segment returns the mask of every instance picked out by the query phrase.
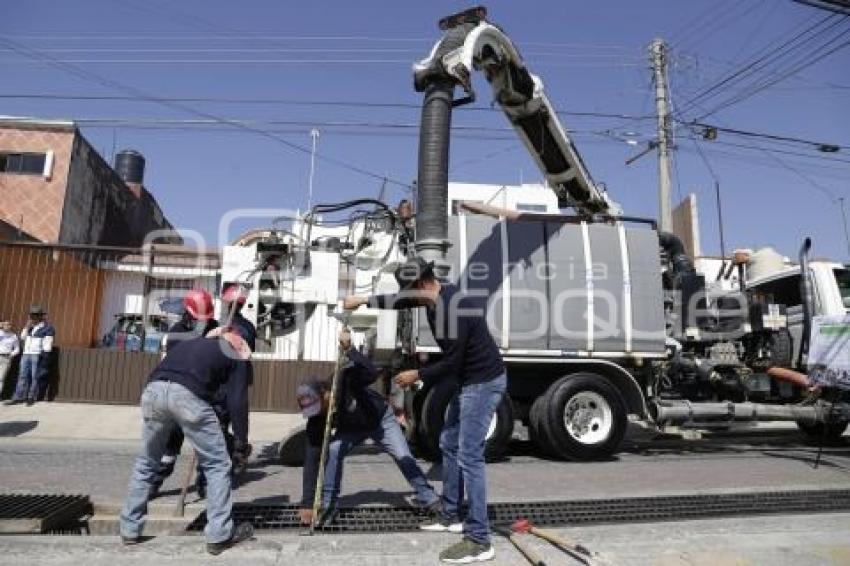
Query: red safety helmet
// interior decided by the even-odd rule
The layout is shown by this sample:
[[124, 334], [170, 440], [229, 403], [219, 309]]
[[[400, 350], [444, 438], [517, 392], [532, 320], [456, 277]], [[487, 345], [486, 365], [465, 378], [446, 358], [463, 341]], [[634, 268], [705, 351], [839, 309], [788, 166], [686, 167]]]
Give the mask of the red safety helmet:
[[214, 309], [212, 296], [208, 291], [201, 289], [193, 289], [188, 291], [183, 300], [183, 303], [186, 310], [195, 320], [206, 321], [214, 317]]
[[224, 288], [221, 294], [221, 300], [226, 303], [236, 303], [243, 306], [246, 303], [248, 296], [247, 292], [242, 285], [235, 283], [231, 283]]

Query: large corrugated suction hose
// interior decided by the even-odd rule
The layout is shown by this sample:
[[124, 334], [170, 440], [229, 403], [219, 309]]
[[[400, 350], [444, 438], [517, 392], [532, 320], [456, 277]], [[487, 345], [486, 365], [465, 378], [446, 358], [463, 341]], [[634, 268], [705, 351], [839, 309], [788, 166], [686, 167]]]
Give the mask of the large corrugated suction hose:
[[426, 90], [422, 109], [420, 133], [416, 233], [416, 251], [427, 260], [442, 260], [442, 252], [447, 244], [448, 232], [447, 205], [450, 132], [454, 83], [439, 81], [431, 84]]

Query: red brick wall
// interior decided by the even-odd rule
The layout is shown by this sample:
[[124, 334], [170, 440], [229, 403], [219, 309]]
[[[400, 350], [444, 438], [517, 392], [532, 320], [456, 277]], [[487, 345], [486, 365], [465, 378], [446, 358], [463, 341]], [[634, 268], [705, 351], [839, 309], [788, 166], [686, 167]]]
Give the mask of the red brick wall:
[[50, 150], [54, 151], [54, 162], [51, 180], [46, 180], [40, 175], [27, 175], [0, 173], [0, 219], [43, 241], [50, 242], [58, 241], [74, 134], [74, 130], [36, 130], [0, 127], [0, 151], [31, 152], [45, 153]]

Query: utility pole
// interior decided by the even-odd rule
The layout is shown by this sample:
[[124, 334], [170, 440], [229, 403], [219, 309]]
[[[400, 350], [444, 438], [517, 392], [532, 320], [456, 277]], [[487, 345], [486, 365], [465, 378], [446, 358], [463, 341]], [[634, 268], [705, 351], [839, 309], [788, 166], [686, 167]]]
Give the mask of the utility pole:
[[315, 171], [315, 160], [317, 144], [317, 141], [319, 137], [319, 130], [316, 128], [312, 128], [310, 134], [312, 140], [312, 144], [310, 168], [308, 186], [308, 194], [307, 211], [312, 210], [313, 186], [314, 175]]
[[662, 231], [672, 231], [671, 172], [671, 155], [672, 135], [670, 130], [669, 97], [667, 79], [668, 57], [667, 47], [662, 39], [654, 39], [650, 45], [651, 59], [654, 77], [656, 100], [657, 126], [657, 136], [656, 145], [658, 153], [659, 187], [659, 226]]

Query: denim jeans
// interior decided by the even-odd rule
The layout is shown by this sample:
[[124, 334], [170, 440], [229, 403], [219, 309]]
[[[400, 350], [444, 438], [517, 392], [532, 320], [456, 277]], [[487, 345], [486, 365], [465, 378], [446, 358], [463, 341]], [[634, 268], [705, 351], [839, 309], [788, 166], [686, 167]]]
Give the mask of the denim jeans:
[[424, 507], [437, 502], [439, 498], [421, 470], [411, 452], [400, 426], [395, 419], [392, 409], [388, 407], [378, 427], [372, 432], [341, 432], [329, 443], [322, 497], [322, 508], [328, 509], [335, 504], [339, 494], [342, 478], [344, 457], [355, 447], [368, 438], [381, 445], [384, 451], [391, 455], [402, 474], [416, 493], [417, 503]]
[[484, 455], [486, 436], [493, 417], [506, 389], [507, 377], [503, 374], [496, 378], [485, 382], [465, 385], [449, 403], [440, 439], [443, 473], [443, 512], [451, 518], [460, 518], [460, 509], [465, 490], [468, 500], [468, 511], [464, 524], [464, 532], [467, 537], [481, 544], [489, 543], [489, 522], [487, 510], [485, 459]]
[[233, 533], [231, 488], [230, 477], [231, 463], [220, 424], [215, 412], [208, 403], [200, 399], [183, 386], [175, 383], [156, 381], [148, 384], [143, 392], [141, 403], [143, 422], [143, 448], [135, 462], [125, 504], [121, 514], [120, 530], [123, 537], [135, 537], [141, 534], [147, 510], [148, 497], [173, 427], [178, 425], [198, 455], [199, 464], [207, 479], [206, 509], [207, 517], [205, 535], [208, 542], [214, 543], [228, 540]]
[[8, 374], [12, 364], [12, 357], [4, 355], [0, 355], [0, 394], [2, 394], [3, 389], [6, 376]]
[[48, 355], [42, 354], [23, 354], [20, 362], [18, 382], [12, 399], [21, 400], [38, 400], [40, 394], [43, 388], [47, 375], [47, 369]]

